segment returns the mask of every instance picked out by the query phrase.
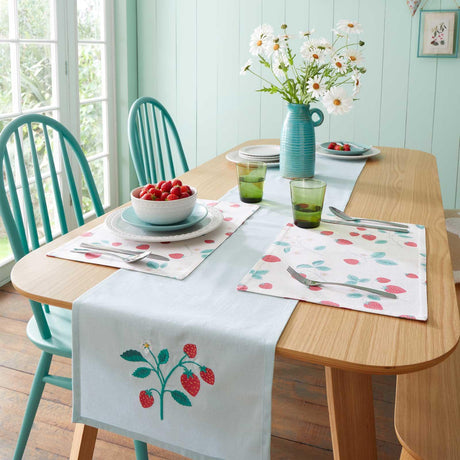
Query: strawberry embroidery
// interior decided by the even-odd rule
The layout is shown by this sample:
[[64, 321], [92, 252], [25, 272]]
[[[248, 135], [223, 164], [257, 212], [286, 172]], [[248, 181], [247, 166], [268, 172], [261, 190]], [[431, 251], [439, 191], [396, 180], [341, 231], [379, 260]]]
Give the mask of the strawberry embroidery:
[[181, 379], [181, 383], [183, 387], [191, 396], [195, 397], [198, 393], [200, 389], [200, 381], [196, 375], [191, 371], [187, 370], [182, 374]]
[[192, 344], [186, 344], [183, 348], [184, 353], [190, 358], [195, 358], [197, 353], [197, 349], [196, 345]]
[[164, 398], [169, 394], [174, 401], [184, 407], [192, 407], [191, 399], [185, 393], [176, 389], [169, 389], [168, 385], [173, 376], [178, 374], [175, 372], [180, 369], [183, 371], [180, 377], [180, 382], [184, 390], [193, 397], [197, 396], [200, 390], [201, 383], [198, 375], [193, 372], [191, 366], [197, 366], [201, 379], [209, 385], [214, 385], [215, 381], [214, 371], [206, 366], [193, 360], [197, 354], [197, 345], [189, 343], [183, 346], [183, 350], [184, 354], [179, 361], [175, 365], [169, 364], [170, 358], [168, 349], [161, 349], [157, 355], [153, 353], [150, 341], [144, 341], [142, 345], [143, 353], [137, 350], [131, 349], [127, 350], [120, 355], [122, 359], [130, 362], [137, 363], [138, 367], [131, 373], [133, 377], [141, 379], [152, 377], [159, 383], [159, 387], [155, 388], [154, 387], [143, 390], [139, 393], [139, 402], [143, 408], [149, 408], [153, 406], [155, 401], [153, 393], [157, 393], [160, 409], [160, 420], [164, 420]]
[[204, 382], [208, 383], [210, 385], [214, 385], [215, 381], [215, 377], [214, 373], [211, 369], [204, 366], [200, 368], [200, 375]]
[[154, 399], [152, 394], [150, 390], [144, 390], [139, 393], [139, 399], [142, 406], [142, 407], [147, 408], [151, 407], [154, 403]]

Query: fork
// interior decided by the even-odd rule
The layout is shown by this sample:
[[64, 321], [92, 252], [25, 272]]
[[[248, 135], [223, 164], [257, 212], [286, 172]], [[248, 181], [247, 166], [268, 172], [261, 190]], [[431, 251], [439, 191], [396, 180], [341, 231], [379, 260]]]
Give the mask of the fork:
[[290, 266], [288, 266], [287, 270], [291, 275], [295, 279], [301, 283], [309, 287], [311, 286], [330, 285], [344, 286], [346, 287], [364, 291], [379, 295], [380, 296], [395, 299], [398, 297], [395, 294], [375, 289], [357, 285], [353, 285], [345, 283], [331, 282], [321, 281], [305, 278], [299, 273]]
[[[79, 245], [83, 248], [89, 249], [93, 249], [97, 251], [101, 250], [105, 250], [107, 252], [128, 255], [137, 255], [142, 253], [142, 251], [129, 250], [105, 245], [101, 244], [97, 244], [85, 243], [83, 242]], [[149, 257], [155, 259], [165, 261], [169, 261], [169, 258], [150, 252]]]
[[91, 253], [93, 254], [108, 255], [118, 258], [127, 263], [133, 263], [143, 259], [150, 255], [150, 251], [148, 250], [135, 255], [127, 256], [116, 253], [102, 249], [93, 250], [87, 249], [79, 247], [81, 248], [75, 248], [71, 250], [71, 252], [88, 254]]

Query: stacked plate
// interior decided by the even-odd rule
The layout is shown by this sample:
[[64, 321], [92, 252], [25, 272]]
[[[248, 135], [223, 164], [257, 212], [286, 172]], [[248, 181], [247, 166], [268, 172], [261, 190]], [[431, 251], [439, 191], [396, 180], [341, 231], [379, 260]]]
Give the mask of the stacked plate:
[[278, 164], [279, 162], [280, 150], [278, 145], [256, 145], [252, 146], [247, 146], [239, 150], [239, 157], [245, 160], [252, 161], [259, 161], [267, 163]]

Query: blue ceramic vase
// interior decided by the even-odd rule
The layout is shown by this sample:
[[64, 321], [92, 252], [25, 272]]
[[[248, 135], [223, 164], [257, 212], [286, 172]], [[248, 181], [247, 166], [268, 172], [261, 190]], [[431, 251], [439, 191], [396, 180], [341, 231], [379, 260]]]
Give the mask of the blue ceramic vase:
[[[322, 111], [316, 108], [310, 109], [309, 105], [288, 103], [287, 106], [287, 114], [282, 127], [280, 142], [280, 172], [283, 177], [291, 179], [313, 177], [315, 172], [315, 153], [316, 149], [315, 134], [314, 128], [318, 126], [323, 122], [324, 118]], [[316, 121], [311, 120], [314, 113], [320, 118]]]

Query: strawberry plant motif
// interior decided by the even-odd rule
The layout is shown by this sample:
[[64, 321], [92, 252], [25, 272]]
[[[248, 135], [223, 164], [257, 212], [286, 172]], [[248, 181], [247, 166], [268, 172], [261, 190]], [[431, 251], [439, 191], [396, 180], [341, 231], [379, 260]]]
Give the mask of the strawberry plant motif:
[[189, 367], [194, 365], [198, 367], [200, 376], [204, 382], [210, 385], [214, 385], [215, 381], [215, 376], [213, 371], [209, 368], [193, 360], [197, 354], [197, 346], [194, 344], [188, 344], [184, 345], [183, 350], [184, 354], [177, 364], [168, 371], [162, 366], [166, 365], [169, 361], [169, 353], [168, 349], [162, 349], [157, 356], [153, 353], [149, 342], [143, 342], [145, 358], [140, 351], [131, 349], [124, 352], [119, 356], [126, 361], [139, 363], [139, 367], [136, 368], [132, 374], [134, 377], [143, 379], [152, 376], [156, 377], [160, 385], [159, 389], [153, 387], [143, 390], [139, 394], [139, 402], [143, 408], [149, 408], [154, 405], [155, 399], [152, 393], [157, 393], [159, 397], [160, 411], [160, 420], [164, 419], [164, 396], [169, 393], [175, 402], [183, 406], [190, 407], [192, 404], [188, 396], [181, 391], [167, 389], [168, 382], [177, 369], [183, 369], [180, 379], [183, 389], [194, 398], [199, 393], [201, 384], [197, 374], [194, 373]]

